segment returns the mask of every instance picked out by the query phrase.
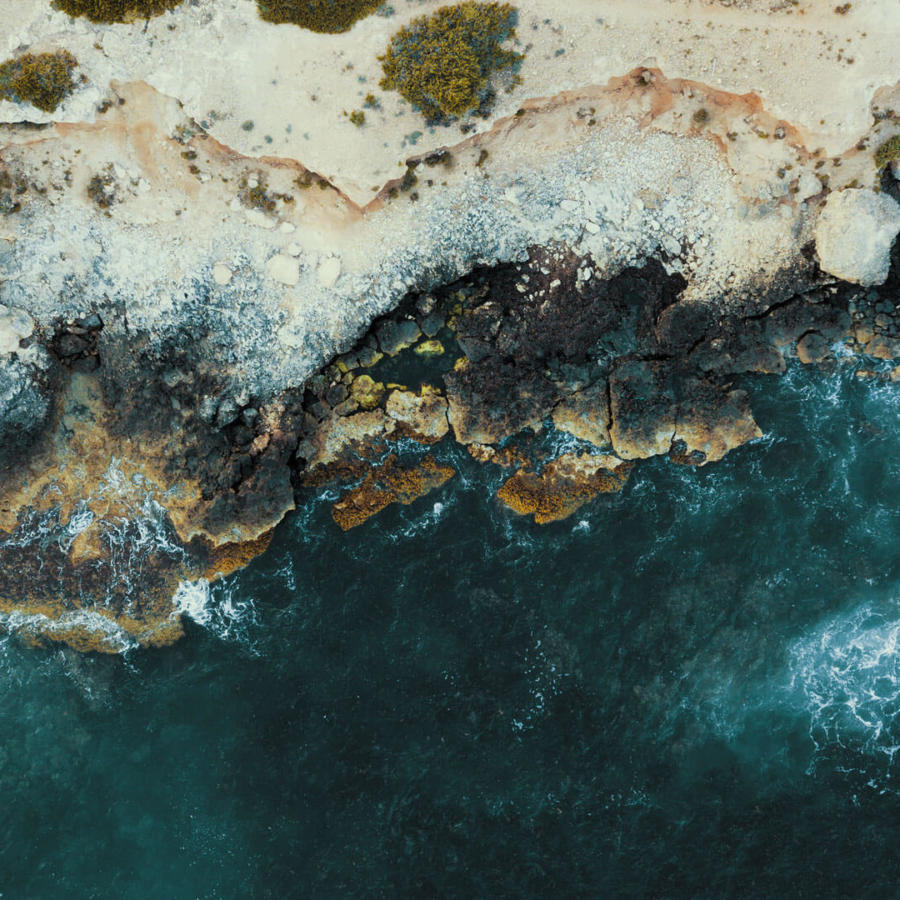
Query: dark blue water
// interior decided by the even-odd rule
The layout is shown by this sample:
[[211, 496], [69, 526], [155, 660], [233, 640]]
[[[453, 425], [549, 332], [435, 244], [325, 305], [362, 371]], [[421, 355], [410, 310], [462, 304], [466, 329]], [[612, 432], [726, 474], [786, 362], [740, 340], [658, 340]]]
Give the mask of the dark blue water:
[[282, 527], [266, 555], [206, 594], [196, 588], [188, 639], [171, 649], [104, 658], [25, 650], [9, 637], [0, 646], [0, 893], [4, 898], [459, 897], [751, 897], [896, 896], [900, 864], [900, 524], [900, 397], [895, 386], [797, 368], [785, 378], [749, 381], [764, 438], [701, 470], [655, 461], [639, 466], [622, 495], [604, 497], [566, 522], [536, 527], [489, 500], [504, 473], [479, 466], [453, 447], [439, 449], [461, 472], [439, 492], [407, 508], [393, 508], [347, 535], [333, 526], [325, 499], [312, 500]]

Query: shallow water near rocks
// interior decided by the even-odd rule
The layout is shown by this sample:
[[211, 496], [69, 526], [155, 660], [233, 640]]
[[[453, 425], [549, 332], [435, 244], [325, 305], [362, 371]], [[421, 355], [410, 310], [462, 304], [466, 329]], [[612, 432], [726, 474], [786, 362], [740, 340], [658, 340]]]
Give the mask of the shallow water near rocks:
[[564, 522], [542, 527], [514, 516], [489, 498], [506, 473], [471, 461], [458, 447], [439, 447], [460, 473], [438, 492], [344, 534], [330, 520], [327, 495], [312, 500], [283, 524], [266, 554], [220, 584], [184, 586], [177, 602], [192, 618], [187, 639], [172, 648], [111, 658], [23, 649], [13, 638], [0, 638], [0, 897], [34, 897], [653, 896], [657, 897], [893, 895], [900, 867], [900, 389], [795, 366], [786, 377], [747, 380], [764, 438], [701, 470], [656, 460], [637, 467], [621, 495], [606, 495]]

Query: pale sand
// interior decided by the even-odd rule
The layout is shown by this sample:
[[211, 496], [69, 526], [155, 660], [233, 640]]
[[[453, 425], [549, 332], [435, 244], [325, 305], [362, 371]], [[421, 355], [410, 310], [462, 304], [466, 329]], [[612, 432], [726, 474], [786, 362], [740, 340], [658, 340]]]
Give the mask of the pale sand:
[[[358, 203], [365, 203], [409, 155], [460, 141], [459, 125], [431, 128], [398, 95], [377, 89], [381, 69], [377, 59], [394, 31], [411, 18], [440, 6], [440, 2], [395, 2], [392, 17], [370, 16], [344, 35], [317, 35], [289, 25], [275, 26], [259, 20], [253, 0], [200, 0], [144, 24], [96, 26], [50, 10], [48, 0], [0, 0], [0, 29], [7, 51], [65, 46], [77, 55], [92, 83], [54, 115], [68, 121], [93, 120], [95, 106], [112, 81], [143, 80], [181, 101], [189, 115], [207, 122], [214, 137], [243, 154], [294, 158], [329, 178]], [[796, 125], [806, 146], [834, 156], [852, 146], [871, 124], [871, 104], [878, 89], [900, 82], [900, 5], [897, 0], [856, 0], [844, 16], [834, 13], [835, 0], [802, 0], [797, 6], [752, 0], [726, 5], [708, 0], [525, 0], [519, 3], [519, 47], [528, 49], [520, 86], [498, 98], [493, 120], [513, 114], [526, 99], [605, 82], [640, 65], [656, 65], [669, 77], [693, 79], [733, 93], [755, 92], [774, 116]], [[358, 129], [342, 114], [360, 108], [369, 90], [380, 99], [381, 110], [366, 110], [366, 124]], [[21, 121], [24, 108], [3, 102], [0, 120]], [[42, 122], [51, 118], [28, 109], [28, 119]], [[475, 132], [489, 129], [491, 121], [474, 120]]]

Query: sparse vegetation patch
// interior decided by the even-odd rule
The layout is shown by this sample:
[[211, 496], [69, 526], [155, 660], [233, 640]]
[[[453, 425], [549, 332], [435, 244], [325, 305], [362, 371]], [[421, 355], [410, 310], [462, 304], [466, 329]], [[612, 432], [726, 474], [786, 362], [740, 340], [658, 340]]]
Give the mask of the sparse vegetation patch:
[[128, 23], [157, 16], [180, 5], [184, 0], [53, 0], [53, 6], [74, 17], [85, 17], [96, 23]]
[[875, 154], [875, 162], [878, 169], [880, 169], [894, 161], [900, 159], [900, 135], [896, 135], [880, 145]]
[[109, 172], [95, 174], [89, 181], [87, 187], [87, 195], [100, 209], [107, 210], [116, 202], [116, 185], [115, 180]]
[[490, 104], [493, 94], [491, 86], [492, 75], [505, 74], [512, 79], [514, 71], [524, 56], [501, 45], [515, 36], [516, 9], [508, 4], [467, 1], [456, 5], [443, 7], [430, 15], [416, 18], [395, 34], [382, 60], [384, 75], [379, 85], [385, 90], [396, 90], [431, 121], [446, 121]]
[[76, 58], [66, 51], [58, 51], [53, 53], [27, 54], [0, 63], [0, 98], [19, 103], [28, 103], [45, 112], [53, 112], [64, 98], [71, 93], [75, 85], [73, 74], [78, 65]]
[[380, 5], [380, 0], [257, 0], [259, 15], [263, 20], [277, 24], [293, 24], [318, 33], [340, 33], [348, 31], [356, 21], [374, 13]]

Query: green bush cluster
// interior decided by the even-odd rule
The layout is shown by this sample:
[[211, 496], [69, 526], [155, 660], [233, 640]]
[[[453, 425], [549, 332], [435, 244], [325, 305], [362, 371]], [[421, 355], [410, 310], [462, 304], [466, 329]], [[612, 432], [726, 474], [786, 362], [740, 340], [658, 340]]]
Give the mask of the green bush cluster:
[[85, 17], [96, 23], [127, 23], [156, 16], [181, 4], [184, 0], [53, 0], [54, 6], [74, 17]]
[[62, 100], [71, 93], [74, 87], [73, 73], [78, 64], [74, 56], [66, 51], [58, 51], [53, 53], [27, 54], [0, 63], [0, 98], [19, 103], [29, 103], [42, 111], [53, 112]]
[[491, 96], [490, 79], [494, 73], [513, 70], [523, 59], [523, 55], [502, 48], [502, 42], [515, 37], [516, 8], [506, 3], [481, 3], [468, 0], [453, 6], [442, 7], [430, 15], [416, 18], [394, 35], [384, 56], [380, 57], [384, 74], [379, 86], [387, 90], [396, 90], [431, 121], [445, 121], [484, 106]]
[[875, 154], [875, 162], [878, 169], [882, 168], [891, 162], [900, 158], [900, 135], [896, 135], [880, 145]]
[[290, 23], [318, 33], [339, 33], [348, 31], [357, 20], [367, 17], [376, 11], [382, 0], [256, 0], [260, 17], [266, 21], [278, 24]]

